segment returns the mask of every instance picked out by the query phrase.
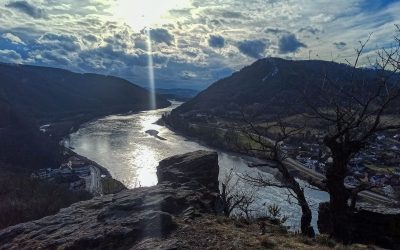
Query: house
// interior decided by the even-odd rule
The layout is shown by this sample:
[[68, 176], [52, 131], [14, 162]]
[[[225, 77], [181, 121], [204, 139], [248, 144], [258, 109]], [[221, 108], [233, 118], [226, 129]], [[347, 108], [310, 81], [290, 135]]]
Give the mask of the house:
[[64, 167], [60, 167], [58, 171], [61, 176], [67, 176], [73, 174], [73, 173], [71, 168], [67, 166], [62, 166]]
[[69, 183], [69, 189], [72, 190], [82, 190], [86, 188], [86, 183], [85, 179], [81, 178], [78, 179], [74, 181]]
[[387, 137], [384, 135], [378, 135], [376, 138], [380, 141], [385, 139]]
[[371, 177], [370, 178], [370, 182], [372, 185], [379, 186], [381, 187], [385, 185], [385, 183], [389, 180], [384, 176], [386, 175], [375, 175]]
[[81, 167], [73, 167], [72, 169], [73, 173], [74, 173], [81, 177], [85, 177], [90, 175], [90, 166], [83, 166]]
[[34, 178], [42, 179], [46, 179], [51, 177], [51, 170], [53, 169], [48, 168], [46, 169], [40, 169], [32, 173], [31, 177]]
[[68, 159], [68, 163], [67, 164], [72, 168], [77, 167], [81, 167], [85, 165], [86, 163], [82, 160], [75, 156], [73, 156]]

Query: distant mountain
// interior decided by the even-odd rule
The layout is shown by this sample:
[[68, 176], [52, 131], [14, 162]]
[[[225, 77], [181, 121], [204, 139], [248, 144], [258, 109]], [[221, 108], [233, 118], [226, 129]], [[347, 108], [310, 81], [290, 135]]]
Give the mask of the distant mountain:
[[[22, 65], [0, 64], [0, 94], [12, 107], [20, 109], [32, 114], [35, 118], [44, 119], [62, 118], [66, 116], [87, 113], [94, 113], [103, 114], [128, 111], [149, 109], [149, 92], [145, 89], [131, 83], [126, 80], [117, 77], [94, 74], [80, 74], [61, 69]], [[158, 107], [164, 107], [170, 104], [163, 98], [158, 96], [157, 101]]]
[[163, 97], [167, 99], [173, 99], [179, 101], [186, 101], [191, 99], [197, 95], [200, 91], [199, 90], [187, 89], [182, 89], [178, 88], [170, 89], [157, 88], [156, 91], [156, 93]]
[[[307, 98], [314, 98], [319, 94], [313, 91], [312, 86], [323, 84], [323, 79], [325, 74], [329, 76], [333, 81], [337, 81], [343, 84], [348, 84], [350, 80], [351, 67], [333, 62], [314, 60], [286, 60], [278, 58], [266, 58], [261, 59], [226, 78], [219, 80], [190, 100], [175, 110], [174, 113], [185, 113], [189, 112], [194, 113], [211, 113], [215, 115], [223, 115], [229, 112], [236, 112], [244, 108], [252, 108], [263, 114], [279, 112], [291, 105], [290, 108], [299, 109], [304, 101], [303, 91], [307, 84]], [[376, 77], [375, 71], [367, 69], [358, 69], [356, 73], [363, 77], [367, 80]]]

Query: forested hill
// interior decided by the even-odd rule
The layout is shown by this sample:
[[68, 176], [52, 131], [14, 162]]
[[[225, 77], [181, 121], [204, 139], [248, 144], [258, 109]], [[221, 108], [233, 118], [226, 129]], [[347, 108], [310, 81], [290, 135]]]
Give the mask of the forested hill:
[[[93, 74], [82, 74], [60, 69], [43, 67], [20, 65], [4, 64], [0, 63], [0, 94], [12, 107], [23, 110], [30, 113], [37, 118], [62, 118], [69, 115], [73, 115], [81, 113], [110, 113], [149, 109], [149, 93], [147, 90], [118, 77], [108, 76]], [[164, 98], [158, 97], [157, 100], [158, 107], [164, 107], [170, 104]]]
[[[82, 123], [99, 116], [131, 111], [139, 111], [149, 109], [149, 91], [118, 77], [90, 74], [80, 74], [61, 69], [32, 66], [5, 64], [0, 62], [0, 169], [6, 167], [14, 170], [18, 168], [27, 169], [33, 169], [58, 166], [61, 157], [60, 153], [62, 149], [59, 145], [59, 140], [68, 134], [71, 128], [75, 128]], [[45, 123], [52, 123], [52, 131], [45, 135], [38, 128]], [[165, 107], [171, 104], [162, 97], [157, 97], [158, 107]]]
[[[179, 113], [196, 112], [212, 113], [216, 115], [238, 110], [248, 107], [263, 113], [278, 113], [287, 108], [287, 104], [304, 104], [304, 98], [308, 98], [312, 99], [317, 97], [319, 93], [314, 90], [312, 86], [321, 85], [324, 81], [324, 77], [327, 76], [333, 81], [341, 84], [345, 86], [350, 82], [352, 68], [346, 65], [328, 61], [312, 60], [288, 60], [277, 58], [265, 58], [257, 61], [226, 78], [222, 79], [218, 81], [189, 101], [178, 108], [175, 112]], [[356, 77], [363, 78], [367, 82], [377, 77], [376, 71], [369, 69], [357, 69], [355, 73]], [[308, 91], [304, 97], [304, 91], [306, 87]]]

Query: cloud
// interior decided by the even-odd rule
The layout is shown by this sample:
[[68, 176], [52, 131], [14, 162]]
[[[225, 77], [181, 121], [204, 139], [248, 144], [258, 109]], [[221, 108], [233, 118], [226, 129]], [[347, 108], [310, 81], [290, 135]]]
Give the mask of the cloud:
[[237, 19], [242, 18], [244, 17], [242, 13], [234, 11], [223, 11], [221, 14], [222, 17], [226, 18], [230, 18]]
[[20, 44], [25, 45], [25, 43], [17, 36], [11, 33], [4, 33], [1, 37], [8, 40], [9, 41], [14, 44]]
[[171, 46], [174, 40], [173, 34], [172, 36], [169, 32], [169, 31], [163, 28], [158, 28], [154, 29], [151, 29], [150, 31], [150, 35], [152, 40], [157, 43], [164, 43]]
[[347, 44], [344, 42], [334, 42], [333, 44], [335, 45], [337, 49], [341, 49], [345, 48]]
[[147, 50], [147, 42], [144, 37], [136, 37], [134, 40], [135, 47], [139, 49], [146, 50]]
[[37, 40], [38, 44], [43, 46], [46, 48], [59, 48], [68, 51], [78, 51], [81, 47], [78, 38], [73, 35], [60, 34], [50, 33], [46, 33]]
[[279, 48], [279, 52], [283, 54], [294, 52], [296, 52], [301, 48], [305, 48], [308, 46], [298, 40], [294, 34], [283, 34], [279, 40], [278, 44]]
[[264, 41], [260, 40], [246, 40], [238, 43], [238, 49], [244, 54], [250, 57], [258, 59], [264, 56], [264, 53], [267, 47], [267, 45]]
[[183, 80], [191, 80], [197, 77], [196, 73], [188, 71], [184, 71], [180, 73], [180, 78]]
[[305, 26], [307, 27], [303, 27], [299, 29], [299, 32], [306, 32], [310, 33], [314, 35], [320, 32], [321, 32], [321, 30], [317, 28], [310, 26]]
[[230, 10], [226, 8], [206, 8], [202, 10], [204, 17], [209, 18], [236, 19], [243, 19], [245, 16], [240, 12], [234, 10]]
[[225, 41], [224, 37], [223, 37], [219, 35], [210, 35], [209, 40], [208, 38], [208, 42], [209, 46], [216, 48], [223, 48], [225, 45]]
[[35, 61], [37, 63], [42, 63], [46, 65], [52, 64], [58, 66], [58, 65], [62, 65], [64, 67], [68, 66], [72, 64], [71, 58], [70, 58], [61, 50], [47, 50], [45, 51], [36, 51], [32, 52], [32, 55], [34, 55]]
[[[249, 64], [256, 58], [271, 56], [298, 59], [306, 59], [311, 54], [304, 47], [312, 48], [312, 56], [318, 54], [318, 58], [331, 60], [331, 49], [341, 54], [337, 61], [351, 60], [354, 55], [353, 48], [358, 46], [358, 40], [365, 40], [369, 33], [374, 33], [367, 49], [370, 55], [378, 48], [390, 46], [395, 31], [394, 24], [400, 23], [400, 1], [393, 1], [389, 4], [370, 4], [365, 0], [311, 1], [307, 4], [298, 0], [260, 0], [254, 1], [232, 0], [188, 0], [188, 6], [168, 10], [158, 21], [156, 26], [150, 26], [153, 43], [153, 53], [155, 65], [156, 82], [166, 87], [175, 86], [204, 87], [218, 79]], [[0, 49], [3, 56], [0, 60], [67, 68], [79, 72], [93, 72], [121, 76], [141, 84], [147, 83], [147, 34], [127, 25], [130, 17], [123, 17], [114, 12], [116, 2], [126, 2], [133, 6], [135, 1], [95, 0], [0, 0]], [[184, 80], [191, 77], [190, 81]], [[181, 72], [192, 72], [187, 74]]]
[[270, 28], [267, 28], [263, 31], [266, 33], [278, 34], [282, 33], [286, 33], [289, 32], [283, 29], [277, 28], [268, 27]]
[[47, 14], [44, 10], [44, 9], [36, 7], [37, 6], [32, 5], [26, 1], [16, 1], [5, 4], [7, 5], [5, 6], [19, 11], [36, 19], [43, 18], [47, 18]]
[[89, 34], [84, 36], [83, 35], [83, 39], [89, 42], [98, 42], [98, 39], [95, 35]]
[[7, 50], [0, 50], [0, 60], [1, 62], [16, 63], [20, 63], [22, 60], [22, 56], [15, 51], [13, 50], [9, 50], [5, 49]]

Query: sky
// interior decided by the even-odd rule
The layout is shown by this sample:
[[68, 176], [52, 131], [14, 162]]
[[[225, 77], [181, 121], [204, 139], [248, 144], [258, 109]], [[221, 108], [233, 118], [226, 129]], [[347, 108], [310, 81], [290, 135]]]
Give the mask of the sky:
[[148, 86], [149, 55], [152, 55], [156, 87], [202, 89], [219, 79], [225, 77], [260, 58], [269, 57], [279, 57], [296, 60], [311, 58], [341, 62], [354, 60], [354, 49], [359, 47], [359, 41], [365, 41], [372, 32], [362, 63], [368, 64], [367, 58], [373, 58], [377, 49], [391, 47], [396, 29], [394, 24], [400, 24], [400, 1], [377, 0], [181, 0], [5, 0], [0, 0], [0, 62], [27, 64], [63, 68], [78, 72], [90, 72], [120, 76], [142, 86]]

